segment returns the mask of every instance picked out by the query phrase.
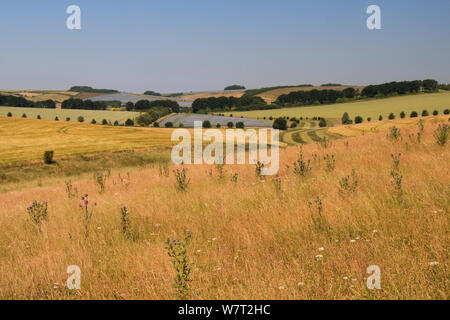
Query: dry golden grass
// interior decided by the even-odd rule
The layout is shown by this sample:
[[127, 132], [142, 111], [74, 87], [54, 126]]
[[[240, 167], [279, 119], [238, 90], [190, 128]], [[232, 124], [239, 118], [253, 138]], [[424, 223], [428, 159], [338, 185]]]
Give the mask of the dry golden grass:
[[256, 95], [264, 99], [268, 104], [275, 102], [280, 95], [287, 94], [297, 91], [308, 91], [316, 89], [317, 90], [343, 90], [347, 88], [352, 87], [356, 89], [362, 90], [364, 87], [358, 86], [332, 86], [327, 87], [294, 87], [280, 88], [265, 92], [258, 95]]
[[[256, 177], [254, 166], [225, 166], [225, 179], [219, 181], [216, 168], [202, 165], [188, 167], [188, 177], [192, 180], [186, 193], [176, 192], [174, 176], [166, 177], [158, 175], [158, 170], [144, 170], [132, 174], [128, 189], [121, 183], [115, 171], [107, 181], [105, 194], [99, 194], [93, 179], [73, 182], [80, 194], [88, 193], [91, 201], [99, 203], [94, 211], [90, 237], [84, 241], [79, 198], [68, 200], [63, 182], [50, 187], [11, 192], [0, 196], [0, 299], [172, 299], [176, 297], [172, 284], [175, 273], [165, 250], [166, 237], [181, 238], [187, 228], [192, 234], [192, 241], [188, 248], [188, 258], [194, 264], [190, 286], [190, 298], [199, 299], [448, 299], [449, 295], [449, 227], [450, 187], [449, 183], [450, 155], [448, 145], [440, 148], [433, 139], [434, 124], [428, 124], [421, 144], [408, 141], [406, 129], [402, 132], [403, 142], [390, 142], [383, 132], [336, 141], [326, 150], [314, 144], [304, 146], [305, 159], [312, 159], [314, 155], [336, 154], [336, 169], [331, 172], [326, 170], [324, 161], [312, 161], [312, 172], [304, 179], [293, 174], [292, 164], [297, 158], [298, 148], [291, 147], [281, 151], [281, 191], [277, 192], [271, 177], [262, 182]], [[49, 217], [39, 233], [30, 222], [26, 210], [33, 200], [49, 201]], [[403, 194], [400, 198], [395, 195], [390, 179], [391, 153], [401, 153], [400, 171], [403, 176]], [[69, 265], [79, 265], [82, 271], [82, 291], [70, 291], [64, 288], [67, 277], [66, 270]], [[382, 291], [369, 291], [366, 286], [366, 268], [371, 265], [379, 265], [382, 272]], [[355, 194], [339, 195], [339, 179], [351, 173], [352, 169], [356, 170], [359, 183]], [[120, 207], [129, 206], [135, 240], [129, 240], [120, 233]], [[314, 225], [307, 202], [321, 196], [325, 221], [321, 230]], [[240, 174], [236, 184], [230, 181], [233, 173]], [[212, 168], [213, 177], [207, 173]]]

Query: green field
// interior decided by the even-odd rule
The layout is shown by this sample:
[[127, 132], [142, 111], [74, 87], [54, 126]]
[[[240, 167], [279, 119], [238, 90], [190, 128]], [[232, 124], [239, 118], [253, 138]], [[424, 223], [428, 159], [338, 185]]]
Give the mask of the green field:
[[25, 108], [7, 107], [0, 106], [0, 117], [6, 117], [9, 112], [11, 112], [14, 118], [21, 118], [23, 114], [26, 114], [27, 118], [32, 119], [36, 119], [39, 114], [43, 120], [54, 120], [56, 116], [61, 121], [65, 121], [68, 116], [72, 122], [77, 122], [78, 117], [83, 115], [85, 122], [90, 123], [94, 118], [99, 124], [104, 119], [113, 123], [117, 121], [121, 124], [125, 122], [128, 118], [133, 119], [139, 116], [139, 112], [117, 111], [91, 110], [56, 109]]
[[229, 112], [236, 117], [246, 117], [253, 118], [290, 116], [291, 117], [309, 117], [340, 118], [347, 111], [352, 119], [357, 116], [362, 116], [365, 120], [369, 117], [376, 121], [381, 114], [385, 119], [392, 112], [398, 117], [403, 110], [409, 116], [409, 112], [416, 111], [420, 113], [425, 109], [431, 113], [435, 110], [439, 110], [440, 114], [446, 109], [450, 109], [450, 92], [441, 92], [433, 94], [423, 94], [403, 96], [381, 99], [376, 99], [346, 103], [328, 105], [296, 107], [268, 110], [261, 110], [241, 112]]

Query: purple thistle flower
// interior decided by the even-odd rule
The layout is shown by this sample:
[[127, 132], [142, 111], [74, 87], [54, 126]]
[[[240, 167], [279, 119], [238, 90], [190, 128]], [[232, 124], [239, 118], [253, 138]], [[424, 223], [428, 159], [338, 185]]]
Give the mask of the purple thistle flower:
[[85, 200], [84, 203], [86, 205], [88, 205], [89, 201], [87, 200]]

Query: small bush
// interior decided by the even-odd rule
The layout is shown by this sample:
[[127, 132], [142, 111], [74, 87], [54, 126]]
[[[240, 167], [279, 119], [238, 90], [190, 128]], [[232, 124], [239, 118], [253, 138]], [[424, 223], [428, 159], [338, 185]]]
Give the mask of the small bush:
[[125, 122], [125, 126], [130, 126], [128, 127], [134, 126], [134, 121], [131, 119], [127, 119]]
[[85, 120], [83, 116], [79, 116], [78, 118], [78, 122], [83, 123]]
[[179, 128], [184, 128], [185, 127], [183, 123], [180, 123], [179, 126]]
[[369, 116], [367, 119], [368, 122], [371, 122], [372, 120], [371, 116], [370, 118]]
[[114, 126], [119, 126], [119, 122], [117, 120], [114, 122]]
[[388, 118], [390, 119], [388, 120], [394, 120], [395, 119], [395, 115], [392, 113], [390, 113]]
[[203, 120], [202, 127], [207, 129], [212, 127], [211, 122], [208, 120], [204, 121]]
[[173, 123], [171, 122], [166, 122], [165, 124], [165, 128], [173, 128]]
[[47, 164], [52, 164], [54, 163], [53, 159], [54, 155], [54, 151], [45, 151], [44, 154], [44, 163]]
[[92, 119], [91, 124], [96, 124], [97, 123], [95, 119]]
[[406, 113], [402, 111], [400, 114], [401, 119], [404, 119], [406, 117]]
[[102, 125], [107, 125], [108, 123], [109, 122], [105, 119], [102, 120]]
[[438, 110], [434, 110], [433, 112], [433, 116], [435, 116], [439, 115], [439, 111]]
[[274, 122], [273, 125], [273, 129], [283, 130], [287, 130], [287, 121], [285, 119], [281, 118], [277, 118]]
[[418, 113], [415, 111], [413, 111], [412, 113], [411, 111], [410, 118], [414, 118], [418, 117]]
[[297, 123], [296, 122], [292, 122], [290, 126], [290, 128], [296, 128], [297, 127]]
[[221, 124], [219, 123], [217, 123], [216, 126], [216, 128], [221, 128]]
[[154, 122], [153, 126], [156, 128], [159, 128], [160, 126], [158, 122]]
[[71, 121], [71, 118], [70, 117], [66, 117], [66, 121], [69, 122]]
[[27, 115], [24, 113], [22, 116], [22, 118], [27, 118]]
[[227, 125], [228, 128], [231, 129], [234, 127], [234, 123], [232, 122], [228, 122]]
[[381, 114], [379, 117], [379, 121], [382, 121], [383, 120], [383, 116]]
[[422, 117], [424, 117], [429, 116], [429, 112], [427, 110], [423, 110], [422, 113]]
[[449, 109], [445, 109], [443, 113], [446, 115], [450, 114], [450, 110]]
[[356, 116], [355, 119], [355, 124], [358, 124], [363, 122], [363, 118], [360, 116]]
[[59, 119], [56, 115], [55, 120], [55, 121], [59, 121]]
[[236, 123], [236, 128], [240, 129], [244, 129], [245, 127], [244, 123], [243, 122], [240, 122]]
[[327, 123], [325, 119], [323, 118], [321, 118], [319, 123], [319, 127], [326, 127], [327, 125]]
[[41, 116], [39, 114], [37, 117], [38, 120], [41, 120]]
[[7, 115], [7, 117], [12, 117], [12, 113], [10, 112], [8, 112]]

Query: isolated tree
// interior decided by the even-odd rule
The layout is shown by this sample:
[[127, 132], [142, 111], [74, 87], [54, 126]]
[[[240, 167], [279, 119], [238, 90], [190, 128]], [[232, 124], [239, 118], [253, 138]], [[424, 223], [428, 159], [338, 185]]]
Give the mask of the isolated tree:
[[219, 123], [217, 123], [216, 126], [216, 128], [221, 128], [221, 124]]
[[92, 119], [91, 124], [96, 124], [97, 123], [95, 119]]
[[129, 111], [133, 111], [135, 107], [134, 103], [132, 102], [127, 102], [126, 105], [126, 110]]
[[439, 115], [439, 111], [438, 110], [434, 110], [433, 112], [433, 116], [435, 116]]
[[355, 119], [355, 124], [358, 124], [363, 122], [363, 118], [360, 116], [356, 116]]
[[450, 110], [449, 109], [445, 109], [443, 113], [446, 115], [450, 114]]
[[41, 116], [39, 115], [38, 114], [37, 119], [41, 120]]
[[55, 120], [55, 121], [59, 121], [59, 119], [56, 115]]
[[394, 120], [395, 119], [395, 115], [392, 113], [390, 113], [389, 116], [389, 120]]
[[102, 125], [107, 125], [108, 123], [106, 119], [103, 119], [102, 121]]
[[326, 127], [327, 125], [327, 123], [325, 119], [323, 118], [321, 118], [319, 122], [319, 127]]
[[422, 113], [422, 117], [424, 117], [429, 116], [429, 112], [427, 110], [423, 110]]
[[22, 116], [22, 118], [27, 118], [27, 115], [24, 113]]
[[7, 117], [12, 117], [12, 113], [10, 112], [8, 112]]
[[128, 126], [134, 126], [134, 121], [132, 119], [128, 119], [125, 121], [125, 125]]
[[414, 118], [418, 117], [418, 113], [415, 111], [413, 111], [412, 113], [411, 111], [410, 118]]
[[66, 117], [66, 121], [68, 122], [72, 119], [70, 117]]
[[228, 128], [231, 129], [234, 127], [234, 123], [232, 122], [228, 122], [227, 125]]
[[372, 120], [371, 116], [370, 118], [369, 116], [367, 119], [368, 122], [371, 122]]
[[173, 123], [171, 122], [166, 122], [165, 125], [166, 128], [173, 128]]
[[114, 126], [119, 126], [119, 122], [117, 120], [114, 122]]
[[287, 121], [285, 119], [281, 118], [277, 118], [274, 122], [273, 124], [273, 128], [275, 129], [282, 130], [287, 130]]
[[85, 119], [84, 118], [83, 116], [79, 116], [78, 118], [78, 122], [83, 123]]
[[353, 122], [350, 119], [349, 115], [346, 111], [343, 115], [341, 120], [342, 124], [350, 124]]
[[379, 117], [379, 121], [382, 121], [383, 120], [383, 116], [381, 114]]
[[203, 125], [202, 123], [203, 128], [211, 128], [212, 126], [210, 121], [208, 120], [203, 121]]
[[406, 116], [406, 113], [402, 111], [400, 114], [400, 116], [403, 120]]
[[244, 129], [245, 127], [244, 123], [242, 122], [237, 122], [236, 124], [236, 128], [239, 129]]

